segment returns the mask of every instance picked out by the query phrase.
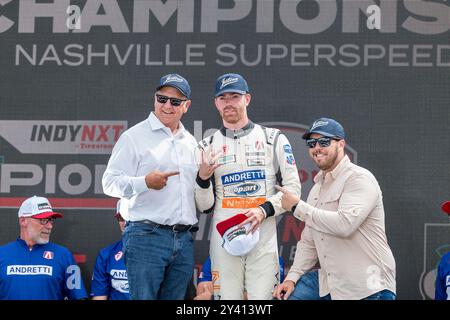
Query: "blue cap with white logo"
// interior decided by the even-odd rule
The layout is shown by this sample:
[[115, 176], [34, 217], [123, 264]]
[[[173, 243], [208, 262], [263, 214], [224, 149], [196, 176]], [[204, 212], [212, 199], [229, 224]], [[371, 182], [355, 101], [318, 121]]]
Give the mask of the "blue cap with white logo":
[[232, 73], [228, 73], [221, 76], [216, 80], [215, 93], [215, 98], [225, 93], [230, 92], [242, 94], [245, 94], [249, 92], [249, 88], [247, 83], [245, 79], [241, 75]]
[[190, 99], [191, 91], [190, 85], [189, 84], [187, 80], [183, 77], [177, 74], [169, 74], [164, 76], [160, 79], [158, 87], [157, 86], [156, 91], [165, 86], [170, 86], [175, 88], [183, 94], [186, 98]]
[[326, 137], [341, 139], [345, 139], [345, 133], [342, 125], [335, 120], [330, 118], [321, 118], [313, 122], [311, 128], [301, 137], [304, 139], [308, 139], [311, 134], [315, 133], [320, 134]]

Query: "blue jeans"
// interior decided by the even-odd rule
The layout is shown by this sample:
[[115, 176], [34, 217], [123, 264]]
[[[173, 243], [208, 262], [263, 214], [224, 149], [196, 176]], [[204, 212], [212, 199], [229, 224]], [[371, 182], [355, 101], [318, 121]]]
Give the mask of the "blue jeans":
[[184, 299], [188, 285], [192, 278], [194, 265], [193, 236], [190, 231], [176, 232], [170, 229], [153, 224], [140, 221], [134, 222], [127, 222], [124, 232], [123, 237], [124, 258], [127, 271], [131, 297], [134, 300], [180, 300]]
[[[323, 297], [319, 297], [319, 289], [318, 270], [307, 273], [300, 277], [300, 278], [296, 285], [294, 290], [289, 297], [288, 300], [331, 300], [330, 294]], [[390, 291], [385, 289], [369, 296], [361, 300], [395, 300], [396, 295]]]
[[288, 298], [288, 300], [331, 300], [330, 294], [320, 298], [319, 291], [318, 270], [312, 271], [302, 275], [296, 285], [294, 290]]

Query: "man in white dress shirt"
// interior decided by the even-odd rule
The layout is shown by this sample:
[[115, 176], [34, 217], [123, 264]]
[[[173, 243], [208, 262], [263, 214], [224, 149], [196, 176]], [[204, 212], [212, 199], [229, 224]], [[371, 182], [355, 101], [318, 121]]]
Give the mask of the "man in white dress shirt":
[[188, 112], [191, 102], [190, 98], [191, 90], [188, 81], [178, 74], [169, 74], [161, 78], [155, 92], [154, 109], [148, 118], [132, 127], [123, 133], [115, 145], [102, 180], [104, 193], [110, 196], [127, 199], [129, 220], [126, 225], [123, 237], [123, 248], [130, 289], [131, 298], [137, 300], [176, 300], [183, 299], [194, 269], [193, 244], [193, 234], [197, 223], [194, 192], [194, 185], [197, 172], [195, 157], [196, 140], [184, 127], [180, 121], [184, 113]]

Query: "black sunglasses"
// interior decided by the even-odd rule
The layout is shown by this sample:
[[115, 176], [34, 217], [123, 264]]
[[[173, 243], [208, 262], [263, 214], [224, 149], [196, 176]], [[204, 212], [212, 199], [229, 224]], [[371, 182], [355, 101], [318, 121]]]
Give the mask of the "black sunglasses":
[[162, 95], [156, 94], [156, 98], [159, 103], [164, 104], [169, 100], [170, 100], [171, 105], [175, 106], [179, 106], [183, 103], [182, 102], [189, 100], [187, 99], [182, 99], [170, 97]]
[[332, 140], [334, 140], [338, 141], [338, 139], [334, 139], [329, 137], [321, 137], [316, 139], [312, 138], [306, 140], [306, 145], [310, 148], [314, 148], [318, 142], [320, 147], [326, 147], [330, 146]]
[[43, 219], [37, 218], [32, 218], [39, 221], [41, 225], [45, 225], [49, 222], [51, 222], [52, 226], [55, 223], [56, 219], [57, 218], [52, 217], [50, 218], [41, 218]]

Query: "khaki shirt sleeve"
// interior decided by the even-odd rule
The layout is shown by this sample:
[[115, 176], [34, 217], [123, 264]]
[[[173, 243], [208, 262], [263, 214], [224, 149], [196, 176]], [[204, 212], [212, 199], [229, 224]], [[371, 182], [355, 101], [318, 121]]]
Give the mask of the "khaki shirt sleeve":
[[285, 280], [290, 280], [296, 283], [301, 276], [309, 271], [317, 264], [318, 260], [318, 256], [314, 242], [312, 238], [311, 229], [307, 226], [303, 229], [301, 240], [297, 243], [297, 247], [293, 263]]
[[338, 211], [332, 211], [316, 208], [303, 201], [300, 201], [293, 215], [305, 222], [306, 225], [318, 231], [340, 237], [347, 237], [353, 234], [376, 206], [379, 195], [377, 188], [377, 183], [367, 176], [361, 175], [356, 175], [349, 178], [344, 189], [339, 201]]

